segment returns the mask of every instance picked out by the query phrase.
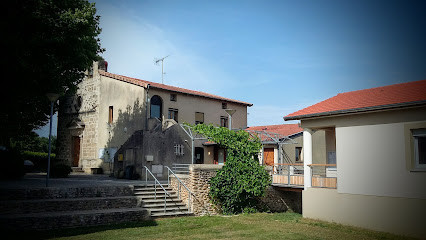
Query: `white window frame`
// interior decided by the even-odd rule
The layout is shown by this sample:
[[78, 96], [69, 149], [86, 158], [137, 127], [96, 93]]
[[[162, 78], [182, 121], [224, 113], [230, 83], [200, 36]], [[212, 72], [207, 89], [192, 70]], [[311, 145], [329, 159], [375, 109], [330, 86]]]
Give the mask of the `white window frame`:
[[421, 138], [426, 138], [426, 129], [413, 129], [412, 132], [414, 140], [414, 158], [415, 168], [420, 169], [426, 169], [426, 164], [420, 164], [419, 161], [419, 144], [418, 139]]
[[184, 154], [184, 146], [181, 144], [176, 144], [174, 147], [175, 151], [175, 155], [178, 156], [183, 156]]

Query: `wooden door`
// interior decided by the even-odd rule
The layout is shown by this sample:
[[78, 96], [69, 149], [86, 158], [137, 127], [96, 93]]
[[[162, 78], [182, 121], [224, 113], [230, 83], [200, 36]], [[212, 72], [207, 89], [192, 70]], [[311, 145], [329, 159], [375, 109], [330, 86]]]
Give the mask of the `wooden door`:
[[274, 148], [264, 148], [263, 160], [265, 165], [272, 166], [274, 165]]
[[73, 167], [77, 167], [79, 166], [80, 152], [80, 137], [76, 136], [73, 136], [72, 139], [72, 165]]

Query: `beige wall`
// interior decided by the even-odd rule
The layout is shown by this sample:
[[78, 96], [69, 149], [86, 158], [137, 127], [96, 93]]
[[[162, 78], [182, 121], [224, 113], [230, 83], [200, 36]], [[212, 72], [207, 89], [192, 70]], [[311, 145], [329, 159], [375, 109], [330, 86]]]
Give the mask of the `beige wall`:
[[414, 172], [407, 170], [406, 163], [404, 127], [407, 123], [401, 123], [383, 124], [336, 128], [337, 148], [338, 182], [338, 191], [341, 193], [346, 193], [396, 197], [419, 198], [426, 199], [426, 172]]
[[[102, 76], [101, 78], [99, 114], [99, 141], [98, 148], [113, 147], [119, 147], [132, 135], [134, 131], [144, 129], [146, 116], [145, 99], [146, 97], [144, 88], [117, 80]], [[113, 106], [113, 124], [111, 129], [111, 133], [109, 133], [109, 126], [108, 122], [109, 116], [109, 106]], [[128, 129], [126, 133], [124, 127]], [[109, 141], [111, 137], [112, 141]]]
[[339, 193], [334, 189], [309, 188], [302, 192], [303, 217], [341, 223], [365, 228], [374, 230], [406, 235], [423, 238], [426, 234], [426, 229], [424, 226], [424, 216], [426, 216], [426, 199], [417, 199], [386, 197], [382, 197], [354, 194], [345, 194]]
[[[220, 126], [220, 116], [228, 117], [227, 113], [222, 108], [222, 101], [189, 95], [176, 93], [177, 95], [177, 102], [170, 101], [170, 91], [152, 88], [148, 90], [150, 97], [157, 95], [161, 97], [163, 101], [163, 115], [166, 119], [168, 116], [168, 109], [171, 108], [178, 109], [178, 123], [184, 123], [195, 124], [195, 112], [200, 112], [204, 113], [204, 123], [216, 125]], [[247, 126], [247, 107], [244, 105], [227, 102], [227, 107], [230, 109], [235, 109], [236, 111], [232, 118], [232, 128], [237, 129], [245, 129]]]

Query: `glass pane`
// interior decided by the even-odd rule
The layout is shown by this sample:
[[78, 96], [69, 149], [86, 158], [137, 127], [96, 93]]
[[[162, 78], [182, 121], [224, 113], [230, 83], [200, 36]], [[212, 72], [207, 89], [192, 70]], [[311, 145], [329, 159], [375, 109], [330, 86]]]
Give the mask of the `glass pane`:
[[154, 118], [160, 118], [160, 111], [161, 107], [158, 105], [151, 105], [151, 117]]
[[418, 158], [419, 164], [425, 164], [426, 166], [426, 137], [419, 137], [418, 140], [418, 148], [419, 160]]

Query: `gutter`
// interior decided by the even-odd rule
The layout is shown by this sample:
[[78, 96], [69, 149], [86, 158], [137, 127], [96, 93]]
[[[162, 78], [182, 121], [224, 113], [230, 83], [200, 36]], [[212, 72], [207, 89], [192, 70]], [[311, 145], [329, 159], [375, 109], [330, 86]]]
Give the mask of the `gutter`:
[[339, 115], [355, 113], [360, 113], [372, 111], [390, 110], [390, 109], [406, 107], [412, 107], [417, 106], [426, 105], [426, 100], [422, 100], [420, 101], [416, 101], [412, 102], [400, 103], [383, 105], [368, 107], [350, 109], [340, 110], [325, 112], [310, 114], [294, 116], [287, 117], [283, 117], [284, 121], [293, 120], [299, 120], [309, 118], [321, 117], [325, 117]]
[[148, 118], [149, 120], [148, 112], [149, 100], [150, 102], [149, 96], [149, 92], [150, 84], [147, 84], [146, 89], [146, 115], [145, 130], [148, 131]]

